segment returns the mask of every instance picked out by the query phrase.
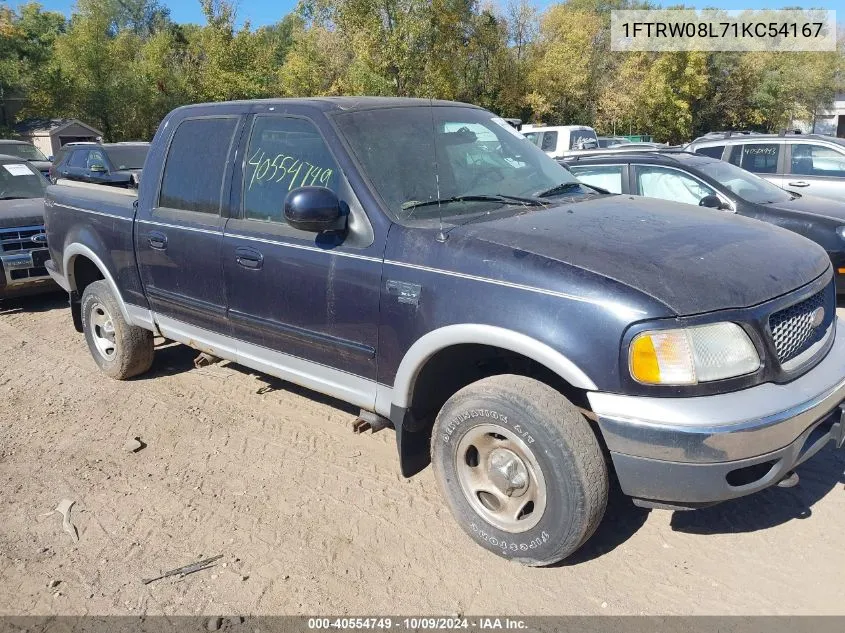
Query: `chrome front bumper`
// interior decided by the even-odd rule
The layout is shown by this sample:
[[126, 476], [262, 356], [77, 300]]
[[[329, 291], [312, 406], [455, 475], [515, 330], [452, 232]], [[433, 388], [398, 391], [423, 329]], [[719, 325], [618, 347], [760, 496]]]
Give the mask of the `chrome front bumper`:
[[48, 257], [48, 250], [46, 248], [0, 255], [0, 290], [8, 293], [12, 293], [21, 289], [50, 282], [52, 277], [44, 270], [45, 263]]
[[[837, 319], [834, 343], [827, 355], [819, 364], [800, 378], [783, 385], [769, 383], [733, 393], [687, 398], [638, 397], [590, 392], [589, 400], [613, 459], [623, 490], [634, 497], [674, 502], [707, 503], [742, 496], [776, 483], [793, 468], [813, 455], [831, 440], [840, 441], [843, 427], [839, 406], [845, 399], [845, 323]], [[728, 481], [736, 471], [770, 462], [771, 469], [759, 468], [760, 478], [734, 486]]]

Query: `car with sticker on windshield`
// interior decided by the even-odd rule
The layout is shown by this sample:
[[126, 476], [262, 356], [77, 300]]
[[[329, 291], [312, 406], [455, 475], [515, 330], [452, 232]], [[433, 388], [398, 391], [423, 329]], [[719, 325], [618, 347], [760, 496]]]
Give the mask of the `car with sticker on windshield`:
[[564, 164], [580, 181], [616, 193], [638, 195], [711, 208], [767, 222], [798, 233], [816, 242], [828, 253], [834, 269], [839, 303], [845, 301], [845, 203], [783, 189], [733, 164], [707, 156], [676, 150], [664, 150], [657, 152], [639, 152], [597, 153], [568, 158]]
[[795, 233], [732, 214], [693, 211], [675, 202], [608, 194], [580, 182], [504, 120], [477, 106], [421, 99], [337, 97], [204, 104], [181, 107], [165, 117], [152, 143], [137, 197], [126, 191], [68, 185], [51, 186], [45, 203], [52, 275], [69, 294], [72, 320], [106, 378], [127, 379], [147, 372], [155, 362], [155, 335], [283, 379], [360, 408], [357, 430], [394, 428], [401, 473], [410, 477], [429, 465], [455, 520], [474, 541], [498, 555], [530, 565], [546, 565], [567, 557], [589, 540], [604, 515], [612, 471], [625, 493], [644, 506], [689, 509], [743, 496], [796, 478], [795, 468], [831, 443], [840, 449], [845, 439], [840, 408], [845, 396], [845, 331], [836, 316], [833, 271], [825, 249]]
[[34, 166], [18, 157], [0, 154], [0, 299], [57, 289], [44, 266], [49, 256], [44, 225], [44, 194], [48, 183]]

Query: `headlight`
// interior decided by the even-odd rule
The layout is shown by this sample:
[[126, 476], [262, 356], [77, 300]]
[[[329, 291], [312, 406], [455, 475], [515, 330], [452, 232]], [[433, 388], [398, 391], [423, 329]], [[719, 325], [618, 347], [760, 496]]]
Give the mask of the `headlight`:
[[631, 342], [629, 352], [629, 366], [632, 377], [640, 383], [659, 385], [689, 385], [739, 376], [756, 371], [760, 366], [760, 359], [754, 346], [745, 331], [738, 324], [726, 322], [680, 329], [646, 331], [637, 335]]
[[845, 240], [845, 226], [841, 226], [836, 229], [836, 231], [838, 235], [841, 239]]

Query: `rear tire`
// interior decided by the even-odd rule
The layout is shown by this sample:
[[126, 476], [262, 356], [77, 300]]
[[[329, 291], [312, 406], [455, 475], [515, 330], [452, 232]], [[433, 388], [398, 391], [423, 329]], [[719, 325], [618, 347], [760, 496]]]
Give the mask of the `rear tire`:
[[607, 467], [599, 443], [588, 422], [573, 404], [561, 394], [544, 383], [523, 376], [501, 375], [480, 380], [459, 391], [447, 401], [437, 417], [432, 434], [432, 463], [439, 486], [460, 526], [480, 545], [500, 556], [533, 566], [549, 565], [569, 556], [588, 540], [600, 523], [606, 508], [609, 488]]
[[129, 325], [124, 319], [118, 303], [105, 280], [99, 280], [86, 287], [81, 300], [82, 327], [90, 351], [94, 360], [104, 373], [117, 380], [125, 380], [148, 371], [152, 365], [154, 353], [153, 333], [140, 327]]

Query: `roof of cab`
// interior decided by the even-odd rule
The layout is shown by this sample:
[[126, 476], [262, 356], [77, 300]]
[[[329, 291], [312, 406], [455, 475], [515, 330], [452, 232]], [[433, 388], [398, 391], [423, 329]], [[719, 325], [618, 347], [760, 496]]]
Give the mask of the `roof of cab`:
[[453, 106], [483, 109], [478, 106], [459, 102], [418, 98], [390, 97], [357, 96], [353, 97], [317, 97], [264, 99], [202, 103], [183, 106], [176, 110], [190, 110], [195, 109], [210, 110], [229, 107], [233, 105], [245, 105], [249, 106], [264, 105], [271, 107], [275, 105], [298, 105], [309, 106], [324, 112], [343, 112], [404, 107], [418, 107], [432, 105], [438, 107]]

